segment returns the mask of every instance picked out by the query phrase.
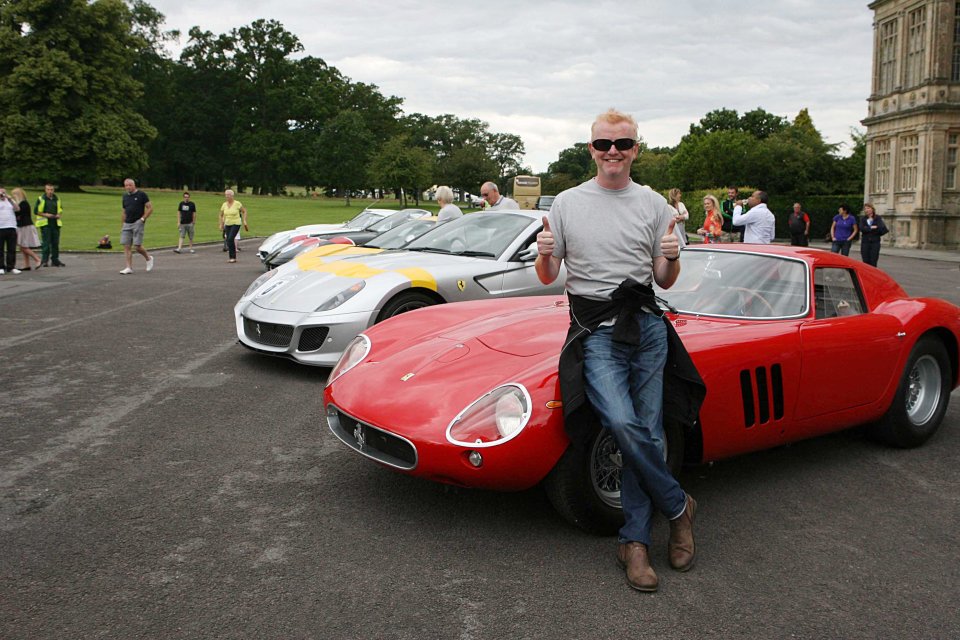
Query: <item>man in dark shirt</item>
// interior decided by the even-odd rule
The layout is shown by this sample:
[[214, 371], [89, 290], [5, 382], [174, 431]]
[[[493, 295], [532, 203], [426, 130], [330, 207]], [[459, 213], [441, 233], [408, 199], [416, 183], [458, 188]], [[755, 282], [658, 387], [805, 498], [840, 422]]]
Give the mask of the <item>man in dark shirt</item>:
[[188, 237], [189, 243], [189, 253], [195, 253], [193, 247], [193, 243], [195, 232], [196, 210], [195, 203], [191, 201], [191, 197], [189, 192], [184, 192], [182, 201], [178, 206], [178, 225], [179, 235], [178, 246], [173, 251], [179, 255], [182, 251], [182, 245], [185, 237]]
[[727, 198], [721, 203], [723, 242], [734, 242], [738, 238], [742, 243], [744, 230], [742, 228], [738, 230], [734, 228], [732, 222], [734, 209], [737, 203], [738, 189], [730, 186], [727, 190]]
[[124, 181], [124, 188], [126, 192], [123, 196], [123, 211], [121, 235], [121, 243], [124, 248], [126, 266], [120, 273], [124, 275], [132, 274], [132, 249], [144, 257], [146, 264], [146, 272], [152, 271], [154, 264], [154, 260], [143, 247], [144, 227], [146, 221], [152, 213], [153, 206], [146, 193], [138, 190], [134, 180], [129, 178]]
[[791, 239], [791, 246], [808, 246], [809, 242], [810, 223], [810, 219], [807, 213], [802, 211], [801, 203], [797, 202], [793, 204], [793, 210], [788, 219], [788, 223]]

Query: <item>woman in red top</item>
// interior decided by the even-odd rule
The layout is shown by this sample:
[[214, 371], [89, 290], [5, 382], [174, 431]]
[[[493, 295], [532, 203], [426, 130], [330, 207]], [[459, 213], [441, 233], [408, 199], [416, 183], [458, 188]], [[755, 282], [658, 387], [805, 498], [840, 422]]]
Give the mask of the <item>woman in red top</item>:
[[702, 236], [705, 243], [721, 243], [722, 224], [719, 201], [712, 195], [708, 195], [703, 198], [703, 204], [705, 212], [705, 219], [702, 227], [697, 230], [698, 235]]

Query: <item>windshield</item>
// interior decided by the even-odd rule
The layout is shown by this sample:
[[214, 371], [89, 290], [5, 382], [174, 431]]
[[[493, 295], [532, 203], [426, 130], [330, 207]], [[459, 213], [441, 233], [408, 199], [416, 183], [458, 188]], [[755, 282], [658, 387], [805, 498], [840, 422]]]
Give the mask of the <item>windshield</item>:
[[774, 256], [724, 251], [697, 250], [682, 251], [682, 269], [677, 281], [668, 291], [656, 287], [657, 294], [678, 310], [685, 313], [729, 317], [767, 319], [805, 316], [809, 308], [808, 299], [809, 290], [807, 265], [803, 261]]
[[354, 218], [347, 222], [344, 226], [355, 228], [364, 228], [373, 223], [383, 218], [383, 215], [378, 213], [366, 211], [362, 211]]
[[365, 230], [381, 233], [391, 229], [415, 216], [429, 216], [429, 212], [420, 210], [406, 209], [389, 215], [384, 218], [375, 221], [365, 229]]
[[406, 248], [410, 250], [417, 250], [495, 258], [501, 255], [531, 223], [532, 219], [526, 216], [508, 213], [491, 212], [467, 215], [439, 226], [436, 230], [413, 241]]
[[372, 248], [391, 249], [396, 249], [402, 247], [435, 226], [436, 221], [429, 219], [418, 219], [405, 222], [396, 226], [390, 230], [380, 234], [365, 245]]

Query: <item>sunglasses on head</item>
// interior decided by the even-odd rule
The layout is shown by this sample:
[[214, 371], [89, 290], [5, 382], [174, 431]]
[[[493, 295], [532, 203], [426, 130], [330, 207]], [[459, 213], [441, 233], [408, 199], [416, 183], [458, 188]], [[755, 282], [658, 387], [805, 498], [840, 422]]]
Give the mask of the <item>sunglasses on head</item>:
[[609, 151], [614, 145], [618, 151], [625, 151], [631, 149], [637, 144], [637, 141], [631, 138], [620, 138], [615, 140], [605, 139], [597, 139], [592, 141], [592, 146], [599, 151], [604, 152]]

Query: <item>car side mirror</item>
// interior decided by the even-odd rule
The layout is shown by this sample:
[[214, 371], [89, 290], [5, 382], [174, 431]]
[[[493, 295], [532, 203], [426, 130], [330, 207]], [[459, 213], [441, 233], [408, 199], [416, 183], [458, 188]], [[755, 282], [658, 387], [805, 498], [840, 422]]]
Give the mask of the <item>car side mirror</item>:
[[525, 249], [521, 251], [518, 255], [519, 260], [524, 262], [528, 262], [536, 260], [538, 253], [537, 243], [533, 242]]

